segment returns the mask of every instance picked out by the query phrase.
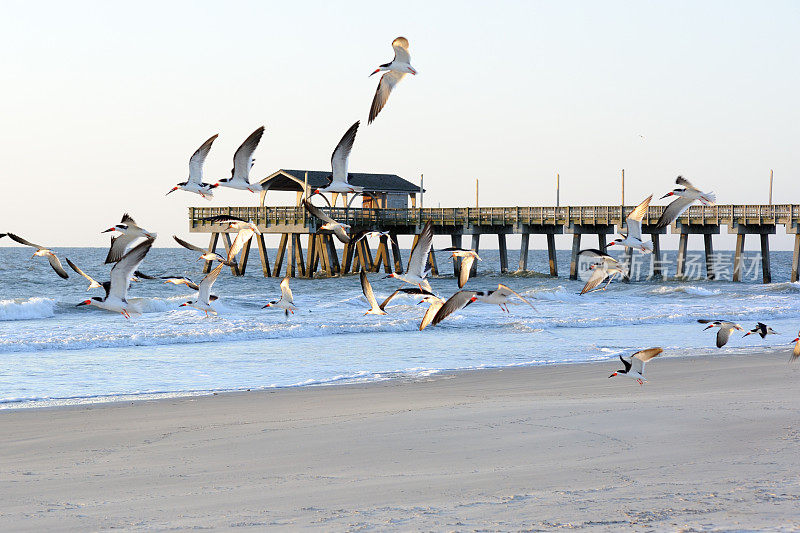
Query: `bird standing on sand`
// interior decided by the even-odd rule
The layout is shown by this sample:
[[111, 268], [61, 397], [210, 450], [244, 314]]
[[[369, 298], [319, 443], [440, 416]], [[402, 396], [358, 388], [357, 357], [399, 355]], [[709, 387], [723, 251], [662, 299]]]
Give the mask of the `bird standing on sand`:
[[211, 288], [219, 275], [224, 265], [220, 264], [207, 274], [198, 286], [198, 292], [197, 299], [188, 301], [180, 305], [179, 307], [189, 306], [205, 312], [207, 318], [209, 312], [217, 314], [217, 311], [211, 306], [211, 302], [216, 301], [218, 297], [210, 294]]
[[[593, 271], [580, 293], [582, 295], [591, 292], [602, 290], [606, 290], [611, 281], [618, 275], [623, 277], [627, 274], [624, 269], [617, 260], [597, 249], [587, 249], [579, 252], [579, 262], [582, 255], [594, 262], [589, 265], [589, 269]], [[595, 288], [602, 282], [608, 277], [606, 285], [601, 288]]]
[[425, 224], [409, 257], [406, 274], [402, 274], [392, 273], [384, 278], [395, 278], [423, 289], [422, 283], [427, 283], [426, 278], [431, 270], [427, 268], [433, 237], [433, 228], [432, 221], [428, 220]]
[[717, 333], [716, 342], [716, 346], [719, 348], [723, 347], [728, 342], [731, 332], [735, 330], [744, 331], [744, 329], [738, 324], [728, 321], [719, 320], [699, 319], [698, 322], [702, 324], [709, 324], [704, 330], [716, 327], [720, 328]]
[[360, 280], [363, 294], [371, 307], [364, 315], [370, 314], [379, 315], [385, 315], [387, 314], [382, 307], [378, 305], [371, 286], [367, 277], [366, 271], [363, 267], [360, 272]]
[[464, 287], [469, 278], [474, 260], [483, 261], [474, 250], [454, 247], [450, 247], [439, 250], [443, 252], [451, 252], [451, 258], [461, 258], [461, 264], [460, 262], [458, 285], [460, 289]]
[[32, 247], [37, 249], [31, 258], [38, 256], [41, 257], [47, 257], [50, 265], [55, 272], [63, 279], [68, 279], [69, 275], [63, 267], [60, 261], [53, 251], [52, 251], [46, 247], [34, 244], [12, 233], [8, 233], [7, 236], [16, 242], [23, 245]]
[[112, 237], [109, 250], [105, 262], [107, 264], [113, 263], [119, 261], [126, 252], [131, 244], [139, 238], [154, 239], [157, 237], [157, 233], [148, 231], [138, 226], [133, 218], [126, 212], [122, 218], [120, 223], [100, 233], [115, 232], [119, 232], [120, 235]]
[[655, 225], [658, 230], [669, 225], [673, 222], [696, 201], [698, 200], [704, 205], [715, 205], [716, 198], [713, 192], [704, 193], [695, 187], [687, 180], [681, 176], [678, 176], [675, 183], [683, 188], [677, 188], [661, 197], [661, 199], [673, 196], [679, 196], [666, 207], [661, 216]]
[[625, 239], [616, 239], [609, 244], [609, 246], [616, 245], [620, 245], [626, 248], [635, 248], [640, 250], [644, 253], [651, 253], [653, 249], [652, 241], [642, 242], [642, 220], [648, 209], [650, 201], [653, 199], [651, 194], [631, 212], [626, 219], [627, 234], [623, 235]]
[[265, 129], [262, 125], [252, 133], [248, 137], [236, 151], [233, 158], [233, 166], [230, 178], [221, 178], [214, 186], [219, 186], [242, 190], [247, 190], [254, 193], [263, 192], [263, 187], [259, 184], [251, 184], [249, 174], [255, 160], [252, 156], [259, 143]]
[[371, 76], [381, 71], [387, 71], [381, 78], [372, 102], [369, 115], [368, 124], [372, 123], [385, 105], [392, 90], [402, 79], [408, 73], [416, 75], [417, 71], [410, 65], [409, 42], [405, 37], [398, 37], [391, 43], [395, 53], [394, 59], [390, 63], [382, 64], [374, 71], [369, 75]]
[[648, 380], [643, 377], [644, 367], [646, 362], [662, 353], [663, 349], [659, 347], [655, 347], [639, 351], [633, 354], [628, 362], [621, 354], [619, 357], [625, 368], [612, 373], [609, 378], [621, 375], [634, 379], [641, 385]]
[[758, 322], [756, 327], [746, 333], [743, 338], [752, 334], [759, 334], [763, 340], [767, 335], [772, 334], [779, 334], [770, 327], [763, 323]]
[[348, 162], [351, 150], [352, 150], [360, 122], [358, 120], [347, 130], [332, 153], [331, 160], [332, 173], [329, 179], [328, 185], [315, 189], [312, 194], [317, 194], [326, 192], [339, 193], [348, 193], [363, 192], [363, 187], [356, 186], [349, 183], [348, 167]]
[[318, 230], [332, 231], [334, 234], [341, 242], [346, 243], [350, 242], [350, 238], [346, 231], [350, 229], [350, 225], [337, 222], [326, 214], [320, 209], [315, 206], [308, 200], [304, 198], [303, 204], [307, 211], [313, 216], [323, 221], [323, 225], [319, 226]]
[[213, 199], [213, 190], [217, 185], [203, 182], [203, 166], [212, 144], [219, 134], [215, 134], [203, 143], [194, 153], [190, 158], [189, 167], [189, 176], [187, 180], [179, 183], [169, 191], [166, 196], [178, 189], [197, 194], [208, 200]]
[[290, 277], [284, 277], [280, 284], [281, 298], [277, 301], [271, 301], [261, 308], [277, 307], [284, 310], [286, 316], [288, 316], [291, 311], [292, 315], [297, 308], [293, 303], [293, 295], [289, 285], [290, 281]]

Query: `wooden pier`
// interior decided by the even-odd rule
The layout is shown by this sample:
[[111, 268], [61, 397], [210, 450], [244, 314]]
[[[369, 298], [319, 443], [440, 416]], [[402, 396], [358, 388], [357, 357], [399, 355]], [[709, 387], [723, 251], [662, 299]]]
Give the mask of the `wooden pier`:
[[[577, 254], [581, 247], [593, 247], [594, 243], [582, 243], [583, 235], [597, 235], [597, 248], [605, 249], [608, 236], [624, 231], [625, 218], [636, 206], [566, 206], [558, 207], [413, 208], [407, 209], [323, 208], [334, 220], [351, 225], [351, 234], [363, 230], [389, 231], [392, 238], [382, 237], [374, 256], [365, 238], [357, 246], [345, 245], [340, 261], [331, 233], [317, 233], [319, 221], [308, 215], [303, 207], [189, 207], [190, 232], [210, 234], [209, 250], [216, 249], [220, 234], [226, 249], [230, 247], [230, 238], [224, 225], [210, 223], [201, 219], [215, 215], [226, 214], [253, 221], [264, 234], [281, 234], [281, 239], [272, 269], [262, 235], [255, 236], [264, 276], [279, 276], [283, 270], [287, 276], [313, 277], [318, 269], [330, 276], [356, 272], [363, 266], [370, 271], [402, 272], [403, 268], [399, 247], [395, 244], [398, 235], [417, 235], [427, 220], [432, 220], [435, 234], [450, 235], [453, 246], [461, 246], [464, 235], [471, 235], [471, 247], [478, 251], [482, 235], [497, 235], [501, 272], [509, 271], [506, 235], [517, 234], [522, 236], [518, 270], [526, 270], [530, 236], [542, 235], [547, 244], [551, 276], [557, 276], [555, 234], [573, 234], [570, 279], [577, 278]], [[671, 226], [671, 234], [680, 234], [677, 262], [677, 277], [684, 276], [689, 235], [703, 235], [705, 248], [707, 277], [714, 280], [712, 235], [719, 234], [724, 225], [729, 233], [737, 235], [733, 276], [733, 281], [741, 281], [744, 244], [747, 235], [759, 235], [762, 257], [762, 278], [765, 283], [771, 282], [769, 254], [769, 235], [777, 233], [777, 226], [784, 226], [786, 233], [795, 235], [790, 281], [797, 281], [800, 265], [800, 205], [783, 204], [779, 205], [740, 205], [692, 206]], [[654, 225], [663, 211], [664, 206], [650, 206], [643, 223], [642, 234], [651, 236], [654, 247], [651, 261], [654, 275], [662, 275], [660, 237], [667, 229], [656, 230]], [[243, 250], [238, 265], [231, 268], [236, 276], [244, 274], [252, 241]], [[430, 260], [435, 273], [439, 272], [433, 253]], [[307, 235], [305, 255], [302, 248], [301, 235]], [[453, 261], [454, 274], [458, 275], [459, 261]], [[632, 251], [628, 250], [628, 259], [632, 259]]]

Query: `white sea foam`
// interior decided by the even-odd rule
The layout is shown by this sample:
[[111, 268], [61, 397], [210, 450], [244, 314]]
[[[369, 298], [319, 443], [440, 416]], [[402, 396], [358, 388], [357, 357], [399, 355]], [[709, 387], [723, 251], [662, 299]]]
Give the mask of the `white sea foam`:
[[52, 317], [55, 313], [56, 301], [48, 298], [42, 298], [37, 297], [28, 299], [0, 300], [0, 321], [5, 321], [28, 320]]

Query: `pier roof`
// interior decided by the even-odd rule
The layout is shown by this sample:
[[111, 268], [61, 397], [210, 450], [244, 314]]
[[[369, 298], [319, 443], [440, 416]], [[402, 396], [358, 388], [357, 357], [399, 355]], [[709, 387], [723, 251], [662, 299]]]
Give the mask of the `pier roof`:
[[[268, 190], [291, 191], [302, 191], [306, 173], [308, 173], [308, 185], [313, 188], [322, 187], [328, 184], [331, 171], [321, 171], [286, 169], [280, 169], [260, 181]], [[395, 174], [369, 173], [359, 173], [349, 172], [349, 180], [352, 185], [362, 187], [368, 192], [394, 192], [417, 193], [421, 192], [419, 186]]]

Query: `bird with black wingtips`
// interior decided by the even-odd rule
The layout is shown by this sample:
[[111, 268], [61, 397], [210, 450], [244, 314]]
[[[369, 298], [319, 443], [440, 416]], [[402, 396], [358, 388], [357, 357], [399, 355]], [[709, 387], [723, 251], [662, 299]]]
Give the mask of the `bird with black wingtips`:
[[181, 285], [181, 284], [185, 285], [189, 288], [195, 290], [199, 290], [199, 286], [190, 279], [184, 276], [165, 276], [160, 279], [166, 280], [163, 282], [166, 284]]
[[641, 385], [647, 381], [644, 377], [644, 369], [645, 363], [662, 353], [663, 349], [659, 347], [655, 347], [635, 352], [627, 361], [621, 354], [619, 357], [623, 364], [624, 368], [613, 373], [609, 377], [625, 376], [636, 380]]
[[748, 336], [752, 334], [756, 334], [760, 335], [762, 339], [767, 337], [765, 336], [772, 334], [779, 334], [774, 331], [771, 327], [763, 323], [758, 322], [755, 328], [745, 333], [743, 338]]
[[377, 302], [374, 293], [367, 277], [366, 271], [363, 267], [360, 272], [360, 281], [363, 294], [370, 306], [370, 308], [364, 315], [370, 314], [379, 315], [385, 315], [387, 314]]
[[232, 263], [215, 251], [210, 251], [190, 243], [174, 235], [173, 236], [174, 240], [183, 247], [187, 249], [201, 254], [197, 260], [214, 261], [218, 261], [230, 267]]
[[462, 290], [455, 293], [446, 300], [436, 312], [432, 320], [430, 321], [431, 325], [436, 326], [443, 320], [455, 312], [464, 308], [476, 301], [477, 291], [466, 291]]
[[407, 74], [417, 75], [417, 71], [410, 65], [409, 42], [405, 37], [396, 37], [392, 43], [395, 54], [394, 59], [390, 62], [379, 66], [370, 76], [382, 71], [387, 71], [381, 78], [375, 93], [370, 109], [368, 124], [372, 123], [383, 108], [388, 100], [390, 94], [394, 88], [403, 78]]
[[[85, 278], [90, 284], [87, 289], [87, 291], [96, 288], [104, 288], [104, 285], [96, 280], [86, 273], [76, 265], [68, 258], [65, 259], [67, 263], [73, 271]], [[106, 293], [108, 290], [106, 288]]]
[[216, 215], [197, 219], [200, 221], [207, 222], [214, 224], [226, 225], [228, 229], [239, 231], [246, 228], [252, 229], [255, 233], [260, 235], [261, 232], [255, 223], [251, 220], [246, 220], [240, 217], [229, 215]]
[[421, 288], [417, 287], [404, 287], [396, 290], [381, 303], [379, 307], [385, 310], [386, 305], [393, 299], [398, 295], [419, 296], [423, 297], [423, 299], [430, 296], [435, 296], [432, 292], [426, 289]]
[[[586, 260], [591, 262], [588, 268], [593, 271], [580, 293], [582, 295], [592, 292], [606, 290], [610, 284], [618, 275], [622, 277], [626, 276], [626, 271], [615, 258], [597, 249], [585, 249], [578, 253], [579, 261]], [[607, 279], [606, 285], [601, 288], [597, 287]]]
[[450, 247], [439, 250], [441, 252], [451, 252], [451, 259], [461, 258], [461, 261], [459, 269], [458, 285], [461, 290], [469, 279], [472, 267], [475, 260], [482, 261], [477, 252], [471, 249], [467, 249], [456, 247]]
[[509, 287], [503, 284], [498, 284], [497, 290], [475, 291], [476, 300], [482, 303], [497, 305], [505, 312], [510, 312], [508, 309], [508, 303], [511, 296], [514, 295], [535, 310], [535, 307], [525, 298]]
[[686, 179], [681, 176], [678, 176], [675, 183], [681, 186], [665, 194], [661, 199], [676, 195], [678, 197], [666, 207], [655, 226], [658, 229], [664, 228], [673, 222], [696, 201], [700, 201], [704, 205], [715, 205], [716, 198], [713, 192], [703, 192], [696, 188]]
[[304, 199], [303, 204], [306, 210], [314, 217], [324, 222], [324, 224], [319, 226], [318, 230], [328, 231], [332, 231], [339, 241], [347, 244], [351, 240], [346, 231], [350, 229], [350, 225], [337, 222], [329, 216], [325, 214], [322, 210], [313, 205], [308, 199]]
[[364, 191], [363, 187], [353, 185], [349, 183], [348, 165], [349, 157], [353, 147], [360, 121], [357, 121], [347, 130], [332, 153], [331, 160], [332, 173], [327, 186], [316, 188], [312, 194], [318, 194], [327, 192], [338, 193], [356, 193]]
[[198, 286], [198, 294], [196, 300], [189, 300], [178, 307], [183, 307], [188, 306], [205, 312], [207, 318], [210, 313], [218, 314], [216, 309], [210, 304], [219, 298], [210, 293], [212, 287], [220, 273], [224, 265], [220, 264], [207, 274]]
[[178, 190], [182, 190], [199, 195], [205, 199], [210, 200], [213, 198], [213, 191], [218, 185], [203, 182], [203, 165], [213, 143], [217, 138], [219, 134], [215, 134], [203, 143], [192, 155], [189, 162], [189, 176], [187, 180], [179, 183], [170, 190], [166, 195]]
[[427, 282], [426, 277], [430, 274], [431, 270], [427, 268], [430, 252], [432, 247], [433, 231], [433, 224], [431, 220], [428, 220], [420, 233], [416, 243], [410, 254], [407, 267], [406, 274], [391, 273], [383, 279], [394, 278], [403, 281], [412, 285], [416, 285], [421, 289], [425, 288], [421, 285]]
[[743, 327], [737, 324], [729, 321], [715, 319], [699, 319], [698, 322], [702, 324], [708, 324], [704, 331], [711, 328], [718, 327], [719, 329], [716, 338], [716, 346], [720, 348], [727, 344], [727, 343], [733, 330], [745, 331]]
[[157, 234], [141, 228], [129, 214], [125, 213], [122, 217], [121, 222], [110, 228], [100, 233], [117, 232], [121, 234], [111, 238], [111, 242], [105, 263], [108, 264], [118, 261], [127, 251], [132, 243], [140, 238], [155, 239]]
[[262, 309], [267, 308], [276, 307], [284, 310], [285, 315], [288, 316], [290, 312], [294, 315], [294, 311], [298, 309], [293, 302], [293, 294], [289, 285], [290, 279], [288, 276], [283, 278], [280, 284], [281, 294], [281, 298], [276, 301], [272, 301], [263, 306]]
[[642, 202], [627, 216], [626, 220], [627, 234], [623, 234], [624, 239], [616, 239], [609, 244], [609, 246], [620, 245], [626, 248], [632, 248], [637, 249], [645, 253], [652, 253], [653, 249], [652, 241], [643, 242], [642, 237], [642, 219], [648, 210], [650, 201], [652, 200], [652, 194]]
[[38, 256], [41, 257], [47, 257], [49, 263], [53, 270], [63, 279], [68, 279], [69, 275], [63, 267], [59, 259], [53, 251], [46, 247], [35, 244], [27, 240], [12, 233], [8, 233], [7, 236], [16, 242], [23, 245], [36, 248], [36, 251], [31, 258]]
[[420, 303], [425, 302], [429, 304], [428, 308], [424, 314], [419, 327], [419, 331], [423, 331], [427, 326], [431, 324], [436, 315], [446, 302], [444, 299], [434, 295], [426, 295]]
[[251, 133], [234, 154], [233, 161], [234, 166], [231, 171], [231, 178], [221, 178], [214, 186], [226, 187], [241, 190], [247, 190], [254, 193], [259, 193], [263, 191], [263, 187], [259, 184], [251, 184], [249, 175], [255, 160], [252, 156], [256, 149], [263, 135], [265, 128], [261, 126]]

